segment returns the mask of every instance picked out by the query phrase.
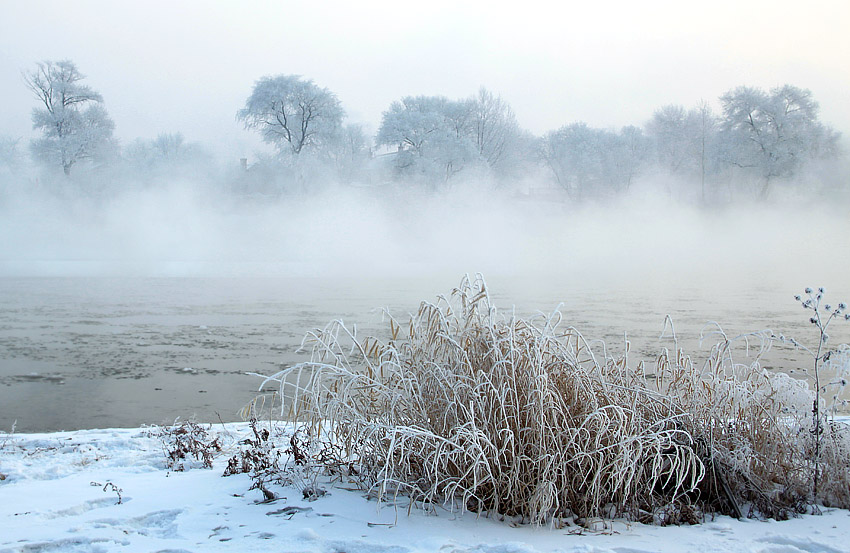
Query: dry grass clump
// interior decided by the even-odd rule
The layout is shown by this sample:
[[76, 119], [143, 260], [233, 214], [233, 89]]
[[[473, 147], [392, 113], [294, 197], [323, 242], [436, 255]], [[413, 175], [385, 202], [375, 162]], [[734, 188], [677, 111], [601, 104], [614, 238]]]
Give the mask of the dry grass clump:
[[199, 466], [207, 469], [212, 468], [214, 459], [223, 449], [219, 438], [210, 434], [210, 427], [206, 427], [191, 420], [187, 420], [165, 427], [152, 429], [148, 434], [160, 439], [166, 459], [166, 467], [176, 472]]
[[805, 433], [784, 399], [800, 393], [806, 402], [811, 397], [791, 379], [770, 376], [755, 365], [744, 367], [733, 363], [727, 341], [714, 349], [706, 366], [698, 368], [680, 352], [660, 356], [656, 378], [648, 378], [642, 365], [630, 368], [625, 357], [598, 358], [575, 328], [561, 328], [560, 313], [528, 320], [499, 314], [490, 302], [482, 277], [466, 279], [451, 294], [433, 303], [423, 302], [404, 330], [391, 318], [389, 340], [362, 339], [338, 321], [304, 339], [312, 349], [311, 360], [277, 373], [266, 380], [279, 382], [285, 415], [309, 428], [315, 440], [331, 444], [339, 459], [326, 460], [336, 466], [349, 466], [351, 475], [381, 498], [403, 494], [426, 507], [444, 503], [454, 509], [496, 513], [539, 524], [575, 519], [622, 516], [646, 522], [695, 522], [706, 508], [737, 515], [743, 501], [773, 517], [799, 505], [806, 489]]
[[795, 380], [782, 373], [771, 374], [760, 367], [757, 361], [750, 364], [734, 363], [730, 340], [724, 336], [714, 347], [704, 365], [698, 367], [679, 349], [674, 357], [665, 351], [658, 358], [656, 369], [656, 389], [665, 394], [676, 408], [687, 415], [681, 419], [698, 446], [701, 460], [709, 470], [709, 476], [702, 488], [724, 490], [726, 506], [720, 510], [741, 516], [742, 512], [735, 512], [738, 504], [749, 504], [752, 513], [783, 519], [804, 508], [811, 483], [806, 458], [806, 408], [811, 405], [812, 395], [805, 382]]

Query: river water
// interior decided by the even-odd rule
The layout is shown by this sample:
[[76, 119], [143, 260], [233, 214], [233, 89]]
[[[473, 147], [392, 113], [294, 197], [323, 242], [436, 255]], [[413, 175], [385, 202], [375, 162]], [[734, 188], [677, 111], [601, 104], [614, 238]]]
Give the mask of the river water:
[[[161, 424], [192, 417], [208, 422], [237, 420], [239, 410], [256, 395], [261, 379], [248, 373], [270, 374], [281, 368], [308, 358], [297, 350], [305, 333], [336, 319], [357, 325], [359, 335], [380, 333], [384, 326], [380, 308], [387, 308], [399, 320], [416, 311], [421, 300], [432, 301], [459, 283], [459, 276], [347, 278], [314, 276], [293, 278], [85, 277], [0, 278], [0, 429], [27, 432]], [[710, 344], [700, 345], [699, 334], [710, 320], [720, 323], [730, 336], [768, 328], [813, 344], [815, 336], [806, 312], [793, 302], [793, 294], [802, 292], [787, 283], [756, 276], [699, 283], [680, 279], [673, 284], [657, 278], [648, 283], [621, 278], [608, 282], [575, 282], [551, 276], [537, 278], [509, 276], [487, 279], [491, 296], [497, 307], [525, 316], [560, 308], [566, 324], [576, 327], [589, 339], [603, 339], [612, 351], [623, 351], [624, 335], [631, 341], [631, 361], [652, 360], [662, 347], [673, 347], [669, 334], [661, 339], [666, 314], [671, 316], [681, 345], [698, 359], [706, 354]], [[801, 352], [776, 347], [763, 362], [771, 370], [794, 371], [811, 363]], [[850, 323], [836, 322], [830, 344], [850, 343]]]

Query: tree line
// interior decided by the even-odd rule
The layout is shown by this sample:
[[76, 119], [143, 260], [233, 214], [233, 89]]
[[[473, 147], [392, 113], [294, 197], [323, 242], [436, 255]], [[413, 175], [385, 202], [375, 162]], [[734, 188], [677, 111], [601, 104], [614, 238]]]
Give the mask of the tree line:
[[[639, 177], [664, 175], [693, 185], [703, 201], [712, 188], [740, 179], [756, 184], [758, 196], [767, 198], [775, 181], [797, 176], [812, 162], [839, 156], [839, 134], [819, 120], [818, 105], [808, 90], [785, 84], [767, 91], [751, 87], [737, 87], [721, 96], [719, 114], [705, 101], [690, 109], [677, 105], [662, 106], [643, 126], [628, 125], [618, 130], [597, 128], [576, 121], [537, 136], [521, 128], [509, 103], [484, 87], [468, 98], [452, 99], [442, 96], [407, 96], [393, 102], [383, 114], [376, 136], [367, 136], [361, 125], [346, 123], [346, 113], [335, 93], [299, 75], [281, 75], [259, 78], [236, 117], [248, 129], [256, 131], [276, 152], [255, 165], [260, 175], [286, 174], [305, 191], [317, 175], [309, 167], [329, 167], [338, 179], [436, 188], [452, 186], [462, 174], [483, 176], [502, 186], [530, 174], [539, 175], [552, 187], [577, 200], [626, 192]], [[23, 78], [39, 105], [32, 112], [33, 129], [42, 135], [29, 143], [32, 159], [70, 174], [75, 165], [120, 159], [138, 169], [150, 172], [188, 160], [212, 161], [200, 145], [186, 143], [181, 134], [164, 134], [151, 141], [137, 140], [121, 148], [113, 134], [115, 126], [105, 109], [103, 97], [87, 85], [73, 61], [42, 61]], [[18, 141], [0, 140], [0, 167], [19, 163]]]

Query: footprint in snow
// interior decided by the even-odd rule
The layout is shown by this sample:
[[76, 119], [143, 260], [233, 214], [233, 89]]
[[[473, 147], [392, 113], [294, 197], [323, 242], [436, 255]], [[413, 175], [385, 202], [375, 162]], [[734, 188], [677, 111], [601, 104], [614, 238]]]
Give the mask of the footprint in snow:
[[845, 552], [807, 538], [803, 538], [788, 536], [777, 535], [764, 537], [755, 541], [768, 545], [764, 548], [759, 553], [845, 553]]
[[[116, 497], [105, 497], [103, 498], [89, 500], [77, 505], [63, 509], [46, 513], [44, 516], [49, 519], [77, 516], [95, 509], [113, 506], [116, 504]], [[129, 501], [130, 498], [123, 498], [122, 503]]]
[[113, 518], [93, 520], [90, 524], [95, 528], [102, 528], [113, 527], [122, 531], [126, 534], [132, 533], [145, 536], [161, 538], [178, 538], [176, 519], [184, 511], [181, 509], [155, 511], [144, 515], [127, 519], [119, 519]]

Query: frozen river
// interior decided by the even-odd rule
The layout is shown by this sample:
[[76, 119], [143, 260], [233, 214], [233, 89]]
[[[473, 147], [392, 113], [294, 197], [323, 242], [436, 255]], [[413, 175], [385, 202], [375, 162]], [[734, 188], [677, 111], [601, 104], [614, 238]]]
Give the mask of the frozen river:
[[[399, 319], [416, 310], [421, 300], [433, 300], [459, 283], [459, 278], [334, 279], [312, 278], [76, 278], [0, 278], [0, 430], [8, 431], [17, 420], [17, 430], [25, 432], [167, 423], [195, 416], [201, 421], [236, 420], [238, 410], [256, 394], [259, 379], [247, 372], [269, 374], [283, 366], [307, 359], [297, 350], [305, 333], [334, 319], [357, 324], [359, 333], [373, 333], [382, 330], [381, 307], [387, 307]], [[632, 343], [632, 360], [652, 359], [661, 347], [673, 345], [670, 339], [659, 339], [666, 314], [672, 315], [682, 345], [699, 359], [707, 351], [698, 344], [699, 332], [709, 320], [721, 323], [730, 335], [768, 328], [812, 342], [813, 332], [806, 313], [796, 305], [792, 296], [802, 290], [781, 286], [727, 288], [721, 283], [703, 284], [605, 285], [604, 292], [555, 278], [521, 279], [505, 278], [487, 279], [495, 305], [525, 315], [560, 307], [566, 323], [579, 329], [588, 339], [604, 339], [613, 351], [622, 351], [624, 332]], [[791, 370], [809, 362], [799, 353], [782, 348], [772, 351], [764, 365], [781, 370]], [[832, 345], [850, 341], [850, 325], [841, 320], [832, 333]]]

